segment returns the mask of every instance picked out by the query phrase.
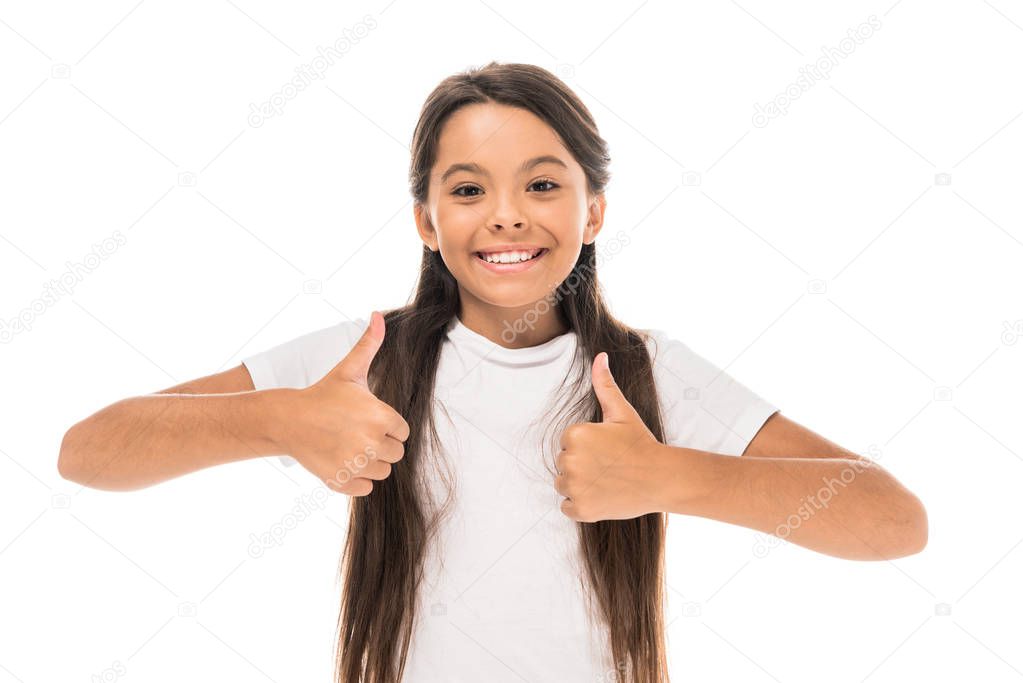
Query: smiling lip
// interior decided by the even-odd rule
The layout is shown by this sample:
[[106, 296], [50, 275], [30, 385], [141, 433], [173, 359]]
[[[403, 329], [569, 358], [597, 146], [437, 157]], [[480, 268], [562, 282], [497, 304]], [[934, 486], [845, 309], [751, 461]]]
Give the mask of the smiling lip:
[[[489, 271], [497, 273], [516, 273], [524, 271], [532, 267], [550, 252], [548, 248], [529, 245], [503, 245], [499, 247], [489, 248], [482, 252], [473, 252], [473, 260]], [[523, 251], [530, 252], [540, 249], [540, 253], [531, 259], [524, 261], [512, 263], [491, 263], [482, 258], [480, 253], [499, 253], [509, 251]]]
[[473, 252], [476, 253], [499, 253], [509, 251], [527, 251], [531, 252], [543, 248], [542, 245], [526, 243], [506, 243], [504, 244], [495, 245]]

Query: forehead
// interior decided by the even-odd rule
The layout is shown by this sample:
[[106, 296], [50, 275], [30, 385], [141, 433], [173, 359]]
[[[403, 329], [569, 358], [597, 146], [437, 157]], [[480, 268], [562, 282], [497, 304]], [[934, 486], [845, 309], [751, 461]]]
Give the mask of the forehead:
[[452, 163], [474, 161], [489, 169], [496, 171], [517, 169], [522, 160], [550, 153], [564, 160], [571, 168], [576, 165], [570, 153], [561, 142], [555, 131], [542, 119], [527, 110], [493, 103], [465, 105], [449, 117], [442, 128], [434, 170], [440, 173]]

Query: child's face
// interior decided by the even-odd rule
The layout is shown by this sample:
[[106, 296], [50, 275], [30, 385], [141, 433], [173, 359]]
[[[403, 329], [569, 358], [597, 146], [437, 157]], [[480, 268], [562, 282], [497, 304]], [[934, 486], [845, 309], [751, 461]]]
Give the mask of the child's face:
[[[462, 297], [499, 307], [528, 307], [551, 293], [571, 273], [583, 245], [592, 243], [603, 222], [604, 195], [590, 195], [583, 169], [563, 145], [551, 127], [529, 111], [500, 104], [488, 103], [467, 105], [454, 113], [444, 125], [439, 141], [437, 159], [430, 173], [427, 204], [415, 211], [416, 226], [424, 242], [434, 251], [439, 250], [444, 262], [458, 282]], [[486, 265], [477, 252], [508, 244], [527, 245], [547, 249], [528, 268]], [[564, 163], [546, 161], [523, 170], [521, 166], [533, 158], [550, 155]], [[454, 164], [477, 164], [475, 169], [457, 169], [445, 176]]]

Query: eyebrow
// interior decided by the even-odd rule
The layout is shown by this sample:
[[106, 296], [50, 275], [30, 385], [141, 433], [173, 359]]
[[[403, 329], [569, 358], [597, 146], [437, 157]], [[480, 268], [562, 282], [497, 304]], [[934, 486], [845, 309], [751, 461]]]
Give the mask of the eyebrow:
[[[473, 162], [467, 163], [456, 163], [451, 165], [440, 177], [440, 182], [442, 183], [453, 174], [459, 171], [465, 171], [490, 177], [490, 173], [478, 164]], [[566, 169], [568, 168], [567, 164], [558, 157], [551, 155], [541, 155], [525, 161], [519, 168], [519, 173], [523, 173], [538, 165], [545, 163], [550, 163], [558, 165]]]

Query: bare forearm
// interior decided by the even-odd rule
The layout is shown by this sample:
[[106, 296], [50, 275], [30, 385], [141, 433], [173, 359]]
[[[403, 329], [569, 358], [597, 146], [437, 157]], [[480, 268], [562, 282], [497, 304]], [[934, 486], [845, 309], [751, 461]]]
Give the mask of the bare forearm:
[[700, 516], [756, 529], [819, 552], [848, 559], [874, 560], [895, 558], [918, 552], [927, 542], [927, 514], [919, 500], [881, 467], [865, 459], [739, 457], [661, 445], [665, 475], [662, 487], [666, 511]]
[[71, 427], [65, 435], [61, 446], [58, 467], [63, 477], [89, 487], [107, 490], [132, 490], [146, 487], [206, 467], [281, 452], [273, 429], [276, 406], [286, 389], [219, 394], [152, 394], [124, 399], [108, 406]]

